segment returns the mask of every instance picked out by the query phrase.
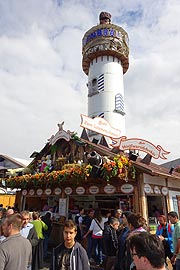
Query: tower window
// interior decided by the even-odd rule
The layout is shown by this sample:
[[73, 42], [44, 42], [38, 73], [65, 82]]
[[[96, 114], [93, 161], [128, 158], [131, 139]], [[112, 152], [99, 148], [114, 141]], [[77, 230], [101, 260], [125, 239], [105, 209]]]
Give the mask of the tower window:
[[88, 83], [88, 96], [90, 97], [99, 93], [100, 92], [104, 91], [104, 74], [101, 74], [98, 78], [94, 78], [90, 81]]
[[116, 112], [121, 114], [124, 115], [125, 115], [124, 108], [124, 100], [122, 94], [118, 93], [115, 97], [115, 110]]
[[95, 77], [92, 81], [92, 85], [93, 87], [97, 85], [97, 79]]

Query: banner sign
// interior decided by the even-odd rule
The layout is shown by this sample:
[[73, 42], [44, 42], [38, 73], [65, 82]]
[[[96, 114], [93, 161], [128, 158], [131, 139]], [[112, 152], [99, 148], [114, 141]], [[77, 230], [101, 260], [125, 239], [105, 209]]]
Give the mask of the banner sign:
[[160, 158], [162, 159], [166, 159], [168, 158], [164, 156], [168, 154], [171, 153], [166, 151], [159, 145], [155, 146], [155, 145], [145, 140], [137, 138], [133, 138], [127, 139], [126, 135], [121, 137], [117, 139], [112, 138], [113, 142], [111, 145], [111, 146], [119, 148], [121, 150], [139, 150], [146, 153], [151, 155], [152, 157], [156, 159]]
[[81, 114], [81, 119], [82, 121], [80, 126], [87, 129], [91, 130], [108, 137], [113, 138], [119, 138], [120, 136], [121, 131], [112, 127], [111, 126], [106, 120], [100, 117], [91, 118], [85, 115]]

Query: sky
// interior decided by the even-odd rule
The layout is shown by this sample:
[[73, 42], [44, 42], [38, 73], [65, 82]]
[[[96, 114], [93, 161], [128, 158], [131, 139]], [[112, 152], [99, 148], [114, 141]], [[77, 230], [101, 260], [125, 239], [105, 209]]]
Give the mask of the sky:
[[129, 69], [124, 76], [124, 84], [126, 115], [126, 133], [128, 138], [136, 137], [147, 140], [156, 145], [161, 145], [165, 150], [170, 152], [166, 160], [152, 160], [161, 163], [175, 159], [180, 157], [180, 144], [179, 140], [180, 128], [180, 28], [179, 20], [180, 6], [180, 0], [123, 0], [119, 1], [105, 0], [26, 0], [8, 0], [0, 2], [0, 125], [1, 129], [0, 136], [0, 153], [27, 160], [34, 151], [40, 151], [44, 146], [49, 138], [58, 131], [57, 123], [65, 122], [64, 129], [74, 131], [80, 136], [82, 132], [80, 114], [87, 114], [87, 77], [82, 70], [82, 38], [86, 31], [99, 23], [99, 15], [101, 11], [111, 12], [112, 18], [112, 23], [123, 27], [129, 36], [130, 42]]

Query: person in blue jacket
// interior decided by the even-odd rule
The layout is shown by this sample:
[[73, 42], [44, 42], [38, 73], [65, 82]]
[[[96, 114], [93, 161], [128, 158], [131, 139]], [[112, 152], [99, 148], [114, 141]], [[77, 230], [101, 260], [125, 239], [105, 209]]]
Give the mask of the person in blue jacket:
[[63, 230], [63, 235], [64, 241], [59, 245], [55, 248], [53, 249], [50, 267], [50, 270], [80, 270], [90, 270], [90, 266], [88, 258], [86, 251], [81, 245], [80, 243], [75, 241], [75, 237], [77, 233], [77, 225], [71, 220], [69, 220], [65, 222]]
[[[167, 222], [166, 216], [162, 215], [160, 215], [158, 219], [159, 223], [158, 227], [157, 225], [156, 235], [158, 235], [163, 244], [165, 252], [165, 260], [168, 257], [171, 261], [171, 259], [173, 256], [173, 246], [172, 237], [174, 230], [174, 226], [171, 224]], [[175, 270], [175, 265], [172, 265], [173, 269]]]

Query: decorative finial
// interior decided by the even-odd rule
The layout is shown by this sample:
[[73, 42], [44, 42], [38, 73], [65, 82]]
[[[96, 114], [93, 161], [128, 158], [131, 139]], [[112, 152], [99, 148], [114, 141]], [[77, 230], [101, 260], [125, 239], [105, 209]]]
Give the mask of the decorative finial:
[[61, 130], [63, 130], [64, 120], [63, 122], [59, 124], [60, 123], [57, 124], [59, 128], [59, 132]]
[[111, 14], [107, 12], [101, 12], [99, 16], [100, 24], [110, 24], [111, 22]]

